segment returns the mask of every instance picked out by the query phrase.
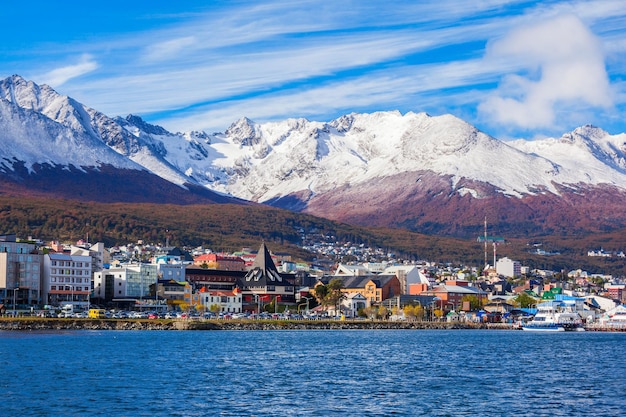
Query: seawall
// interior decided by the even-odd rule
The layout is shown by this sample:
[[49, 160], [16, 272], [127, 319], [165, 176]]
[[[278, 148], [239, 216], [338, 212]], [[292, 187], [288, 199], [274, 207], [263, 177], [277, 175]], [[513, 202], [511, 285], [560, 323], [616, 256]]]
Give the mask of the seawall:
[[0, 330], [27, 331], [52, 330], [292, 330], [377, 329], [381, 330], [390, 329], [440, 329], [444, 330], [463, 329], [514, 329], [513, 325], [484, 323], [480, 324], [465, 323], [431, 322], [422, 321], [414, 322], [404, 322], [353, 320], [340, 321], [324, 320], [317, 321], [301, 320], [296, 321], [282, 320], [159, 320], [137, 319], [66, 319], [44, 318], [0, 318]]

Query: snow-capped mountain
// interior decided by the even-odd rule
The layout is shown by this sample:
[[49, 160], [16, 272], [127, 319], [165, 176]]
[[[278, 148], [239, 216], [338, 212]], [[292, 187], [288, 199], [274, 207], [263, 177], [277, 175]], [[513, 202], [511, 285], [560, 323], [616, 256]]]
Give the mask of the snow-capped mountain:
[[[70, 196], [77, 191], [70, 186], [78, 171], [89, 175], [98, 183], [95, 178], [107, 176], [100, 189], [91, 188], [80, 192], [97, 200], [111, 199], [114, 194], [131, 201], [143, 201], [160, 198], [161, 202], [225, 201], [229, 199], [211, 192], [198, 184], [163, 158], [165, 150], [161, 141], [152, 139], [151, 135], [134, 135], [121, 123], [68, 97], [59, 94], [47, 85], [40, 86], [15, 75], [0, 81], [0, 169], [6, 177], [25, 185], [38, 184], [63, 196]], [[201, 196], [187, 197], [189, 189], [199, 192]], [[38, 177], [49, 177], [45, 186]], [[150, 185], [156, 189], [153, 193], [150, 189]], [[22, 170], [29, 174], [24, 176]], [[152, 197], [146, 198], [142, 193]]]
[[[0, 140], [5, 144], [0, 151], [0, 169], [9, 175], [22, 165], [33, 173], [43, 165], [80, 169], [108, 167], [157, 175], [182, 191], [201, 189], [246, 200], [274, 205], [343, 221], [370, 225], [403, 227], [424, 231], [463, 234], [481, 226], [485, 214], [504, 229], [521, 233], [525, 231], [548, 231], [566, 227], [584, 229], [626, 225], [623, 205], [626, 201], [626, 134], [611, 135], [593, 126], [581, 127], [561, 137], [541, 140], [504, 142], [490, 136], [452, 115], [430, 116], [425, 113], [380, 112], [369, 114], [349, 114], [327, 123], [296, 119], [259, 124], [245, 118], [236, 121], [225, 132], [209, 135], [203, 132], [171, 133], [136, 116], [112, 119], [49, 88], [13, 76], [0, 82]], [[144, 193], [151, 187], [142, 186]]]

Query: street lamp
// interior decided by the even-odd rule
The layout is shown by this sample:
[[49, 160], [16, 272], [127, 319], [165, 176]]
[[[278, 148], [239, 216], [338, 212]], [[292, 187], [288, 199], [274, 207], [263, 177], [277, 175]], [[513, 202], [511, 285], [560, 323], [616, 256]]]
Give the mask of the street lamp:
[[309, 300], [313, 297], [305, 297], [307, 296], [301, 298], [307, 299], [306, 300], [306, 313], [308, 317], [309, 311]]
[[19, 289], [19, 286], [17, 286], [14, 288], [13, 301], [13, 317], [16, 317], [16, 294]]
[[432, 301], [432, 309], [431, 320], [434, 321], [435, 315], [434, 310], [435, 312], [436, 303], [437, 301], [441, 301], [442, 299], [436, 296], [435, 296]]
[[257, 294], [253, 294], [256, 300], [257, 304], [257, 319], [260, 317], [258, 317], [260, 314], [260, 296]]

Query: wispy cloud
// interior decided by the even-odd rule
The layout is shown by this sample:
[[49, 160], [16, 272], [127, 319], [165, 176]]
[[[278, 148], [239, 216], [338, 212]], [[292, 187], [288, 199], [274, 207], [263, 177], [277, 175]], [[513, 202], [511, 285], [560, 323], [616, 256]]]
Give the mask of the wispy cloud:
[[197, 44], [197, 40], [195, 36], [186, 36], [184, 37], [178, 38], [157, 43], [149, 46], [143, 59], [150, 62], [176, 58], [177, 53], [193, 47]]
[[[597, 0], [592, 5], [584, 0], [534, 2], [506, 0], [416, 2], [399, 0], [391, 7], [380, 7], [380, 2], [303, 0], [298, 2], [265, 0], [261, 2], [210, 2], [194, 8], [153, 7], [147, 15], [144, 10], [130, 10], [142, 24], [130, 33], [119, 32], [56, 45], [38, 44], [25, 64], [31, 66], [24, 74], [44, 74], [33, 78], [35, 82], [46, 82], [90, 106], [111, 115], [138, 114], [169, 129], [187, 130], [192, 129], [221, 130], [243, 115], [261, 122], [292, 116], [328, 121], [344, 112], [390, 110], [453, 113], [484, 127], [521, 132], [592, 120], [591, 115], [606, 117], [625, 106], [622, 80], [626, 71], [626, 11], [621, 0]], [[79, 62], [51, 71], [40, 69], [81, 55]]]
[[43, 83], [45, 83], [53, 87], [58, 87], [64, 84], [68, 81], [76, 77], [78, 77], [93, 71], [98, 68], [98, 63], [89, 55], [83, 55], [77, 64], [68, 65], [60, 68], [55, 69], [44, 74], [40, 77]]

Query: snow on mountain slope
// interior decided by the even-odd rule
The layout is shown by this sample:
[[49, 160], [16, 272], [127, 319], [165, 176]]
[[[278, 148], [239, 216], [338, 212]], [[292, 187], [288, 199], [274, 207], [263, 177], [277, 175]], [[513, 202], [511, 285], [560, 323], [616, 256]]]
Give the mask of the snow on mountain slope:
[[75, 131], [32, 110], [19, 108], [7, 100], [0, 99], [0, 155], [4, 169], [13, 170], [13, 163], [22, 162], [28, 170], [32, 170], [34, 165], [43, 164], [82, 167], [98, 167], [105, 163], [118, 167], [138, 170], [142, 167], [112, 150], [102, 142], [87, 134]]
[[599, 128], [588, 125], [576, 129], [572, 132], [564, 134], [561, 138], [550, 138], [532, 141], [520, 140], [510, 142], [511, 145], [524, 152], [539, 155], [554, 162], [563, 174], [561, 184], [612, 184], [624, 188], [626, 172], [626, 134], [611, 135]]
[[[429, 171], [451, 178], [450, 188], [454, 190], [459, 181], [466, 179], [491, 184], [504, 195], [520, 197], [545, 192], [559, 194], [557, 184], [609, 183], [626, 188], [622, 139], [597, 133], [589, 139], [576, 141], [587, 144], [574, 153], [569, 150], [559, 153], [551, 142], [506, 143], [490, 137], [463, 121], [451, 115], [432, 117], [424, 113], [379, 112], [370, 114], [349, 114], [327, 123], [296, 119], [258, 124], [245, 117], [234, 123], [223, 133], [209, 136], [200, 132], [189, 134], [171, 134], [137, 119], [125, 127], [137, 137], [145, 136], [162, 144], [164, 157], [170, 164], [196, 181], [215, 191], [258, 202], [267, 202], [296, 194], [304, 201], [346, 186], [365, 186], [373, 180], [411, 172]], [[481, 197], [485, 189], [461, 187], [456, 192]], [[581, 128], [569, 135], [569, 143], [580, 135]]]
[[[371, 114], [349, 114], [329, 123], [313, 122], [302, 119], [291, 119], [286, 121], [258, 124], [244, 118], [233, 124], [224, 134], [214, 136], [212, 146], [222, 156], [206, 162], [211, 163], [212, 178], [205, 178], [207, 187], [251, 200], [263, 202], [294, 193], [306, 191], [310, 197], [346, 185], [363, 185], [375, 178], [387, 177], [407, 172], [430, 171], [454, 177], [452, 186], [463, 177], [490, 183], [506, 194], [518, 196], [543, 190], [557, 193], [552, 182], [558, 180], [558, 171], [553, 163], [542, 157], [523, 152], [485, 134], [454, 116], [448, 115], [432, 117], [424, 113], [379, 112]], [[477, 190], [464, 190], [477, 195]]]
[[[380, 112], [369, 114], [349, 114], [329, 122], [317, 122], [299, 118], [260, 124], [245, 118], [236, 121], [223, 133], [208, 135], [203, 132], [173, 133], [133, 116], [113, 119], [43, 85], [39, 86], [18, 76], [13, 76], [0, 81], [0, 134], [6, 144], [0, 152], [5, 168], [15, 161], [23, 161], [28, 168], [42, 162], [54, 165], [97, 166], [101, 164], [136, 169], [140, 166], [182, 188], [186, 184], [202, 185], [210, 190], [257, 202], [272, 202], [284, 197], [295, 196], [303, 205], [320, 195], [345, 192], [351, 188], [367, 194], [370, 183], [393, 184], [400, 178], [404, 181], [416, 181], [429, 171], [449, 182], [448, 192], [482, 198], [496, 191], [503, 196], [521, 197], [548, 193], [558, 195], [565, 186], [579, 189], [587, 185], [609, 184], [626, 190], [626, 135], [610, 135], [600, 129], [587, 126], [579, 128], [561, 138], [530, 141], [501, 142], [452, 115], [431, 117], [425, 113]], [[414, 185], [398, 183], [398, 188], [411, 189]], [[17, 146], [8, 146], [9, 139]]]
[[[41, 155], [31, 152], [22, 159], [18, 156], [12, 155], [29, 166], [39, 162], [49, 162], [55, 164], [72, 164], [76, 166], [98, 166], [104, 163], [120, 168], [140, 169], [142, 167], [169, 181], [181, 186], [191, 180], [163, 159], [164, 151], [160, 143], [150, 140], [142, 140], [130, 134], [111, 118], [68, 97], [59, 94], [47, 85], [40, 86], [15, 75], [0, 81], [0, 97], [6, 102], [12, 103], [3, 117], [5, 124], [12, 120], [10, 130], [3, 130], [3, 138], [25, 137], [24, 146], [33, 150], [50, 148], [46, 142], [49, 134], [57, 138], [52, 152]], [[24, 127], [29, 133], [20, 131], [20, 125], [16, 124], [15, 115], [9, 115], [13, 111], [27, 115]], [[38, 120], [38, 131], [35, 135], [27, 125], [33, 119]], [[65, 130], [61, 136], [55, 132]], [[113, 156], [116, 152], [120, 157]]]

